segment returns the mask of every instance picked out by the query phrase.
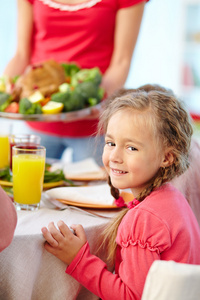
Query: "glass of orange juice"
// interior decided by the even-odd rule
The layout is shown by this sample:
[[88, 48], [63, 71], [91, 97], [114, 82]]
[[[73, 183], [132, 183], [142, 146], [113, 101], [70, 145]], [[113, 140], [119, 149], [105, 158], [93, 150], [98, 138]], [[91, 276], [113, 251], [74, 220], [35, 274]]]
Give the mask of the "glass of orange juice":
[[13, 183], [13, 190], [14, 202], [17, 210], [36, 210], [39, 208], [43, 186], [44, 175], [45, 165], [46, 149], [42, 146], [37, 146], [35, 144], [33, 149], [23, 146], [12, 146], [12, 161]]
[[10, 160], [10, 151], [9, 140], [9, 136], [11, 128], [11, 124], [5, 124], [2, 126], [0, 126], [0, 169], [4, 168], [8, 166], [9, 166]]
[[41, 137], [36, 135], [30, 134], [11, 134], [13, 135], [9, 135], [10, 153], [10, 168], [12, 171], [12, 147], [15, 146], [24, 146], [28, 148], [34, 148], [38, 146], [36, 145], [40, 145]]

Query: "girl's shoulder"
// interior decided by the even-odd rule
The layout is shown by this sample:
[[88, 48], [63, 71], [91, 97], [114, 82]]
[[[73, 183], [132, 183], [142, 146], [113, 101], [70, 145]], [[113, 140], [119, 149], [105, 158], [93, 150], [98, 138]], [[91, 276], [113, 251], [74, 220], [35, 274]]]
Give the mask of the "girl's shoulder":
[[142, 247], [148, 247], [149, 249], [161, 252], [171, 247], [172, 239], [172, 235], [183, 230], [187, 231], [187, 225], [185, 222], [185, 215], [186, 211], [189, 213], [191, 222], [193, 222], [193, 218], [190, 207], [182, 194], [174, 187], [170, 184], [167, 184], [152, 192], [149, 196], [135, 207], [129, 210], [123, 219], [119, 227], [117, 237], [117, 241], [121, 246], [126, 247], [131, 244], [135, 245], [137, 244]]
[[138, 205], [138, 207], [133, 208], [126, 214], [121, 223], [118, 230], [117, 237], [117, 243], [122, 247], [127, 247], [132, 244], [133, 246], [137, 245], [143, 248], [147, 248], [152, 251], [161, 252], [165, 250], [171, 246], [170, 230], [165, 220], [160, 217], [159, 214], [155, 213], [141, 205]]

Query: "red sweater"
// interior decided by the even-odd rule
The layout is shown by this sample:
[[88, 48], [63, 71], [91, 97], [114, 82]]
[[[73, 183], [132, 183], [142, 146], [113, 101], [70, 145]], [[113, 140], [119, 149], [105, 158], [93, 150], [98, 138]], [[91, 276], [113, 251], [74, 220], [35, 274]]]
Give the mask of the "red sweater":
[[14, 233], [17, 222], [17, 215], [16, 210], [12, 201], [0, 186], [0, 252], [6, 248], [11, 242], [13, 238]]
[[115, 267], [115, 275], [108, 271], [105, 263], [94, 255], [90, 254], [88, 242], [83, 246], [71, 264], [67, 267], [66, 272], [72, 276], [83, 285], [101, 298], [106, 300], [119, 299], [135, 299], [139, 300], [141, 298], [146, 277], [149, 269], [154, 260], [172, 260], [178, 262], [192, 264], [200, 264], [200, 257], [199, 253], [200, 245], [200, 230], [196, 219], [188, 203], [182, 194], [170, 184], [167, 184], [153, 192], [142, 202], [128, 212], [123, 219], [119, 227], [116, 240], [118, 245]]
[[[109, 66], [113, 49], [116, 13], [119, 9], [129, 7], [145, 0], [90, 0], [81, 4], [75, 5], [68, 5], [56, 2], [52, 0], [26, 0], [33, 4], [34, 28], [32, 39], [32, 46], [31, 63], [39, 63], [49, 59], [53, 59], [59, 62], [76, 62], [83, 68], [88, 68], [99, 67], [103, 74]], [[81, 121], [67, 123], [63, 122], [50, 122], [28, 122], [29, 126], [36, 130], [58, 136], [73, 137], [85, 137], [96, 133], [98, 120], [79, 120]]]

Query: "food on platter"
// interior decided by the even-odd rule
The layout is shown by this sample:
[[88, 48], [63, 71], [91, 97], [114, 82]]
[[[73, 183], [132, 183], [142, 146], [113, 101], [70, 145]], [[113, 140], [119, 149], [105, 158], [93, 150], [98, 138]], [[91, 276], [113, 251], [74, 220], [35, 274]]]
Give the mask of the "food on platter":
[[11, 113], [18, 113], [23, 115], [52, 114], [64, 113], [76, 111], [96, 105], [104, 98], [104, 91], [100, 86], [102, 78], [102, 75], [100, 71], [97, 67], [90, 69], [82, 69], [75, 63], [58, 63], [53, 60], [49, 60], [39, 65], [34, 65], [30, 66], [25, 70], [24, 74], [15, 78], [9, 79], [5, 77], [0, 77], [0, 112]]

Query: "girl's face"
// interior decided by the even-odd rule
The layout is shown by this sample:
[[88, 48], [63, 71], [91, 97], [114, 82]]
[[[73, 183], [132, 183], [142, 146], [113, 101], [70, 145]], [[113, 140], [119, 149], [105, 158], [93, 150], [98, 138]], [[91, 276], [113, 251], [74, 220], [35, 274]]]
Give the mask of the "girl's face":
[[105, 137], [105, 143], [103, 155], [103, 163], [110, 177], [113, 186], [119, 189], [123, 189], [130, 188], [135, 198], [147, 185], [156, 174], [161, 166], [164, 166], [163, 161], [165, 161], [165, 153], [159, 148], [154, 136], [152, 130], [146, 121], [144, 120], [150, 117], [145, 112], [141, 113], [132, 109], [124, 109], [117, 112], [110, 118], [107, 128], [107, 131]]

